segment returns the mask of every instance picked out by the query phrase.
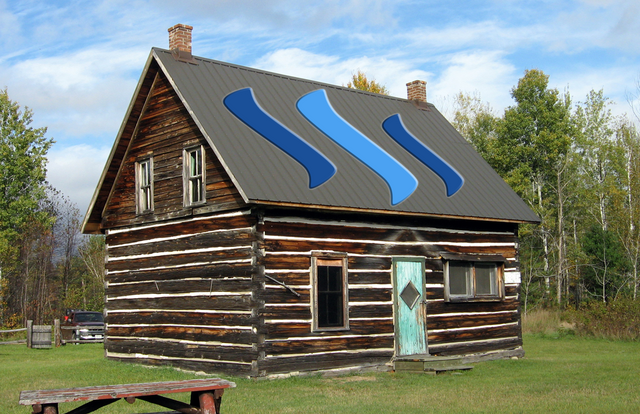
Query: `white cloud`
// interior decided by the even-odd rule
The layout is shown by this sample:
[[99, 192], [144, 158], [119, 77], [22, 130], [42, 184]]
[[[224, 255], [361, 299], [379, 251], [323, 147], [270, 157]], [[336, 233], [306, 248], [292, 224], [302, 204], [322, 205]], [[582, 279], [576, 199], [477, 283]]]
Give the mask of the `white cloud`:
[[415, 68], [409, 61], [388, 59], [383, 57], [377, 58], [364, 56], [345, 59], [341, 59], [337, 56], [331, 56], [312, 53], [300, 49], [292, 48], [279, 50], [268, 54], [257, 60], [253, 65], [261, 69], [336, 85], [345, 85], [350, 80], [353, 73], [360, 70], [379, 83], [386, 86], [389, 90], [391, 95], [406, 98], [406, 83], [418, 79], [427, 79], [431, 74]]
[[49, 183], [76, 204], [83, 215], [86, 211], [94, 192], [110, 151], [110, 147], [96, 147], [84, 144], [57, 149], [54, 147], [48, 154], [47, 179]]
[[146, 52], [139, 49], [121, 50], [110, 50], [97, 46], [93, 48], [63, 55], [30, 59], [19, 61], [12, 65], [0, 64], [0, 79], [7, 83], [0, 87], [7, 87], [11, 99], [29, 107], [34, 113], [34, 121], [40, 126], [48, 126], [50, 134], [57, 140], [73, 137], [92, 136], [107, 134], [114, 136], [121, 122], [137, 82], [132, 72], [141, 73], [146, 59]]
[[491, 52], [481, 51], [474, 51], [455, 54], [442, 63], [446, 68], [441, 71], [441, 75], [433, 82], [429, 92], [429, 100], [433, 100], [438, 107], [440, 101], [453, 96], [460, 92], [469, 93], [479, 93], [482, 100], [490, 103], [497, 110], [513, 104], [509, 94], [511, 88], [517, 81], [519, 75], [515, 67], [505, 58], [504, 53], [496, 51]]

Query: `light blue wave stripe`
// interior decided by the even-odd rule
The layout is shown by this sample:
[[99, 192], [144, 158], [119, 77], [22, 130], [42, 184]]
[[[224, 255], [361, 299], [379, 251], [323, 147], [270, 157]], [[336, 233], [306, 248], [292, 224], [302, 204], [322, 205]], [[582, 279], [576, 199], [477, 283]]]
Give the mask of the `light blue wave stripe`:
[[391, 204], [396, 205], [408, 198], [417, 188], [418, 182], [411, 172], [380, 147], [346, 121], [334, 110], [329, 101], [325, 90], [320, 89], [309, 93], [300, 98], [296, 104], [299, 111], [304, 116], [318, 129], [380, 176], [389, 186], [391, 194]]

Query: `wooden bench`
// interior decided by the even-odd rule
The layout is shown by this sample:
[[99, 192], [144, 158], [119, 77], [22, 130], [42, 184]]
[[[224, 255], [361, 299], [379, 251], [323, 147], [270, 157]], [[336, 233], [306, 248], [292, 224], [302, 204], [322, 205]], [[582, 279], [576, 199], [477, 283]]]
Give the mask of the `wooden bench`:
[[[70, 411], [66, 414], [80, 414], [89, 413], [124, 398], [130, 405], [138, 399], [171, 409], [171, 413], [200, 414], [218, 414], [220, 410], [221, 399], [224, 389], [236, 387], [235, 383], [221, 379], [214, 378], [164, 382], [132, 384], [99, 386], [46, 390], [22, 391], [18, 402], [22, 405], [32, 405], [33, 413], [58, 414], [58, 404], [63, 402], [88, 401], [83, 405]], [[190, 405], [161, 395], [180, 392], [191, 392]]]

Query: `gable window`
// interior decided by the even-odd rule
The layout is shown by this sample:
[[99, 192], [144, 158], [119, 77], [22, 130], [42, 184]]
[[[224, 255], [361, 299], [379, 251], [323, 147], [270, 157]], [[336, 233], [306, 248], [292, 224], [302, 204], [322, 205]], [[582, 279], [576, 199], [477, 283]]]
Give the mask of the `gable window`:
[[141, 160], [136, 162], [136, 205], [137, 213], [142, 214], [153, 210], [153, 161], [151, 157], [147, 159]]
[[313, 320], [313, 330], [319, 331], [324, 330], [343, 330], [348, 329], [348, 306], [347, 261], [346, 257], [337, 257], [312, 257], [313, 297], [312, 296]]
[[469, 301], [498, 300], [504, 297], [503, 290], [503, 262], [481, 261], [472, 261], [452, 260], [445, 262], [445, 299], [448, 301]]
[[184, 150], [183, 158], [184, 162], [184, 205], [187, 206], [203, 203], [205, 200], [205, 184], [204, 153], [202, 145], [197, 147], [189, 148]]

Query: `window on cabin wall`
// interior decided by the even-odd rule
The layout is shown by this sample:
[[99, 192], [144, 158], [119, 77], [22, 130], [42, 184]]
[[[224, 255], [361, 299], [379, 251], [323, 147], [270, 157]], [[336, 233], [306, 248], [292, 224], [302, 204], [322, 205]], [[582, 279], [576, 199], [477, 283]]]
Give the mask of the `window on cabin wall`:
[[504, 297], [503, 279], [504, 267], [503, 263], [497, 262], [451, 260], [446, 262], [444, 270], [445, 278], [445, 299], [448, 301], [468, 301], [499, 300]]
[[204, 151], [202, 146], [195, 147], [184, 149], [183, 159], [184, 165], [184, 205], [188, 206], [200, 204], [205, 201], [205, 174]]
[[135, 166], [136, 174], [136, 210], [138, 214], [141, 214], [153, 211], [153, 158], [148, 158], [137, 161]]
[[313, 297], [312, 295], [313, 330], [317, 331], [328, 330], [343, 330], [348, 329], [348, 295], [347, 272], [347, 258], [346, 257], [312, 257]]

